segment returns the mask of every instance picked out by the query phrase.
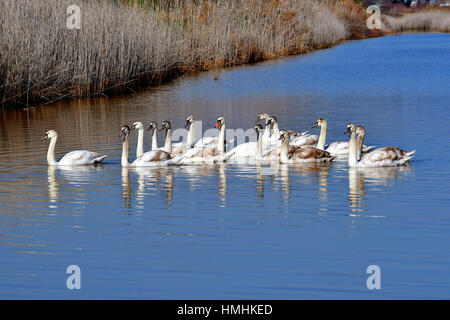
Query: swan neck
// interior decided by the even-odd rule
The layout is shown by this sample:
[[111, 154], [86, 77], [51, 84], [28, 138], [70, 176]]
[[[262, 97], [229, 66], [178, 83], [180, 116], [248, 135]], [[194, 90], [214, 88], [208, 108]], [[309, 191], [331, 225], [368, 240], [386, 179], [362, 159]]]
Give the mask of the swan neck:
[[221, 127], [221, 128], [218, 139], [218, 148], [217, 148], [219, 152], [224, 153], [225, 149], [224, 141], [225, 139], [225, 125], [224, 123]]
[[256, 158], [257, 160], [261, 160], [262, 158], [262, 136], [259, 131], [258, 129], [257, 131], [257, 137], [256, 154]]
[[280, 162], [283, 163], [288, 163], [289, 161], [288, 153], [288, 149], [289, 139], [284, 139], [280, 151]]
[[128, 135], [126, 135], [123, 144], [121, 161], [121, 165], [124, 167], [129, 166], [129, 139]]
[[269, 139], [271, 131], [271, 125], [270, 123], [266, 123], [263, 136], [264, 140], [265, 140]]
[[356, 134], [355, 132], [351, 132], [350, 134], [349, 147], [349, 152], [348, 163], [349, 167], [355, 167], [357, 164], [357, 159], [356, 140]]
[[317, 146], [318, 149], [324, 150], [326, 140], [327, 132], [327, 122], [324, 120], [322, 120], [322, 122], [320, 134]]
[[51, 138], [49, 145], [47, 156], [47, 161], [48, 165], [56, 165], [57, 163], [55, 159], [55, 147], [57, 139], [57, 136]]
[[152, 145], [151, 150], [156, 150], [158, 149], [157, 134], [158, 130], [154, 129], [153, 128], [152, 141]]
[[139, 157], [143, 155], [144, 153], [144, 130], [142, 129], [138, 129], [138, 138], [136, 152], [136, 157]]
[[360, 160], [362, 152], [363, 142], [364, 142], [365, 134], [363, 133], [361, 134], [359, 134], [357, 138], [357, 144], [356, 148], [357, 152], [357, 160]]
[[278, 141], [280, 137], [280, 132], [279, 127], [277, 122], [276, 121], [273, 125], [273, 129], [274, 135], [276, 139], [276, 141]]
[[188, 130], [187, 142], [188, 148], [192, 148], [194, 144], [194, 140], [195, 126], [195, 122], [192, 122], [190, 125], [189, 132]]
[[171, 153], [172, 151], [171, 134], [171, 129], [167, 129], [166, 133], [165, 144], [164, 148], [167, 153]]

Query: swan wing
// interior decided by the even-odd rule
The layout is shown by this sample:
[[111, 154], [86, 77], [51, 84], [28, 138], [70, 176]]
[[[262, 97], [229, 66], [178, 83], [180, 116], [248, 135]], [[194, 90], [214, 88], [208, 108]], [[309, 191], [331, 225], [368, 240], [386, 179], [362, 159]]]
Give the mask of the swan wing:
[[340, 141], [338, 142], [334, 142], [330, 144], [326, 150], [328, 152], [334, 155], [337, 155], [348, 154], [349, 150], [349, 145], [348, 141]]
[[242, 158], [242, 157], [246, 158], [250, 157], [254, 157], [256, 156], [257, 142], [248, 142], [239, 145], [234, 148], [227, 153], [226, 156], [227, 160], [229, 158], [233, 159], [234, 158]]
[[132, 166], [148, 166], [163, 165], [170, 164], [170, 162], [168, 162], [171, 158], [170, 154], [162, 150], [153, 150], [145, 153], [134, 161], [133, 160]]
[[358, 164], [360, 166], [366, 167], [377, 166], [394, 166], [403, 165], [407, 163], [414, 155], [415, 151], [407, 152], [399, 148], [390, 146], [376, 149], [373, 151], [363, 156]]
[[302, 135], [298, 137], [294, 137], [293, 140], [292, 138], [290, 144], [296, 146], [313, 146], [317, 144], [318, 140], [318, 136], [317, 135], [313, 135], [307, 134], [306, 135]]
[[362, 148], [362, 152], [365, 153], [369, 152], [375, 148], [375, 146], [369, 146], [363, 145]]
[[306, 146], [307, 147], [303, 147], [292, 149], [293, 152], [290, 155], [290, 159], [291, 159], [296, 162], [328, 162], [332, 161], [335, 157], [333, 156], [328, 152], [314, 147], [310, 147]]
[[65, 155], [58, 161], [58, 165], [86, 165], [98, 163], [102, 162], [105, 157], [106, 159], [106, 155], [100, 156], [98, 153], [85, 150], [76, 150], [70, 152]]
[[[217, 147], [218, 141], [218, 137], [203, 137], [195, 143], [194, 147]], [[225, 145], [227, 146], [235, 141], [235, 139], [231, 139], [229, 140], [225, 140]]]
[[183, 164], [204, 163], [212, 163], [216, 161], [219, 155], [219, 153], [217, 149], [212, 147], [194, 147], [188, 151], [180, 157], [179, 164]]

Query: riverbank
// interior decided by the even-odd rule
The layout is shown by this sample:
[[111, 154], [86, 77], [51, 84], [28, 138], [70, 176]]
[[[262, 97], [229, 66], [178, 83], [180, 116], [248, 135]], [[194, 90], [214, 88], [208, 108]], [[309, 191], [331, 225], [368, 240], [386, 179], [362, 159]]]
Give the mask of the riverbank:
[[176, 0], [163, 2], [153, 1], [139, 1], [139, 5], [114, 1], [80, 1], [81, 29], [67, 29], [67, 8], [73, 1], [60, 0], [50, 2], [43, 0], [27, 1], [26, 5], [13, 0], [5, 0], [0, 3], [0, 73], [0, 108], [23, 108], [78, 98], [131, 92], [141, 87], [156, 86], [188, 73], [251, 63], [282, 56], [306, 53], [318, 49], [330, 47], [348, 39], [361, 39], [386, 34], [379, 30], [369, 30], [366, 26], [367, 14], [365, 8], [351, 0], [316, 1], [312, 0], [258, 0], [219, 2], [206, 0], [199, 2]]
[[323, 1], [303, 0], [262, 0], [218, 2], [212, 1], [193, 2], [180, 0], [164, 2], [164, 6], [155, 4], [142, 6], [110, 1], [81, 1], [81, 30], [69, 30], [66, 26], [67, 21], [66, 9], [73, 2], [62, 0], [49, 2], [44, 0], [28, 1], [26, 5], [13, 0], [4, 0], [0, 4], [0, 107], [26, 107], [50, 103], [58, 100], [121, 93], [166, 82], [192, 71], [199, 71], [250, 63], [272, 58], [308, 52], [320, 48], [328, 47], [347, 39], [362, 38], [372, 34], [364, 26], [366, 15], [364, 8], [350, 0]]

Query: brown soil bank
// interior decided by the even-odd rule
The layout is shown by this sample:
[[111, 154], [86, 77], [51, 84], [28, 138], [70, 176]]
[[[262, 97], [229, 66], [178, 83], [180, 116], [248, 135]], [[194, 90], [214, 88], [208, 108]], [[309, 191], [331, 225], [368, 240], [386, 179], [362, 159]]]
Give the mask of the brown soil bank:
[[145, 86], [157, 85], [175, 78], [185, 73], [254, 62], [275, 57], [302, 53], [334, 45], [346, 39], [364, 38], [382, 34], [366, 29], [367, 14], [365, 8], [351, 0], [235, 0], [231, 1], [205, 0], [177, 0], [163, 1], [153, 0], [123, 1], [103, 0], [77, 1], [81, 9], [81, 29], [71, 30], [67, 28], [67, 8], [74, 1], [58, 0], [1, 0], [0, 5], [0, 103], [0, 108], [33, 106], [60, 100], [124, 92]]

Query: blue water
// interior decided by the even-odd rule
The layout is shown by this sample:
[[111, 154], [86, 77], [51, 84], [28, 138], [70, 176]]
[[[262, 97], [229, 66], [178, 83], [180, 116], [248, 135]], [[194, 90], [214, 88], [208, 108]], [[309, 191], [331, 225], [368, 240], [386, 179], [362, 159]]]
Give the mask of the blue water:
[[[216, 81], [214, 73], [204, 73], [180, 79], [168, 85], [127, 96], [60, 103], [34, 109], [0, 112], [0, 299], [77, 299], [82, 298], [179, 299], [385, 299], [450, 298], [450, 182], [449, 178], [450, 34], [408, 34], [350, 42], [310, 54], [221, 71]], [[417, 152], [410, 165], [403, 168], [352, 171], [344, 161], [313, 168], [272, 164], [256, 165], [202, 165], [164, 168], [122, 169], [120, 165], [121, 141], [118, 137], [121, 126], [138, 120], [143, 122], [171, 120], [174, 128], [181, 127], [190, 113], [203, 122], [203, 130], [213, 126], [217, 116], [225, 116], [228, 128], [252, 128], [258, 113], [264, 111], [276, 115], [282, 128], [319, 133], [310, 127], [320, 117], [328, 119], [328, 142], [346, 140], [344, 133], [348, 122], [363, 124], [367, 129], [366, 144], [380, 146], [392, 145]], [[104, 166], [72, 170], [48, 167], [45, 162], [48, 143], [38, 140], [49, 128], [58, 131], [57, 154], [83, 148], [109, 154]], [[81, 270], [81, 290], [67, 290], [66, 267], [77, 264]], [[381, 270], [381, 289], [369, 290], [366, 285], [368, 265], [378, 265]], [[136, 139], [132, 135], [132, 154]], [[151, 139], [146, 135], [146, 150]]]

